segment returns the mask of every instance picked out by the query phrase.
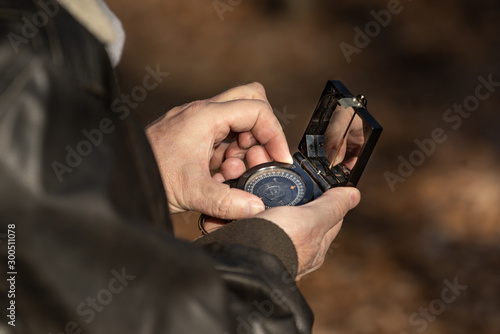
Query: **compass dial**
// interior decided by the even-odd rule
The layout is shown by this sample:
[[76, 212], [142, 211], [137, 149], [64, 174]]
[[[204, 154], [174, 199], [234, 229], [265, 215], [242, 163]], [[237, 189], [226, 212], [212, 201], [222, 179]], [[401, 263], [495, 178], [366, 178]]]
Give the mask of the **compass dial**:
[[244, 186], [244, 190], [253, 194], [261, 198], [267, 209], [272, 207], [281, 206], [294, 206], [298, 204], [304, 199], [305, 193], [305, 185], [303, 179], [296, 173], [288, 169], [279, 167], [267, 167], [259, 170], [249, 177]]

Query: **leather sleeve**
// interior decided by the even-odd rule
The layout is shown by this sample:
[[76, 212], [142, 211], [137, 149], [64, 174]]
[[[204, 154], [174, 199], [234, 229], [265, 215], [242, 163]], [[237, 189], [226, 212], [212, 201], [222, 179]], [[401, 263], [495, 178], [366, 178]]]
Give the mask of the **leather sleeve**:
[[[293, 281], [294, 252], [292, 243], [281, 230], [276, 230], [266, 221], [259, 222], [274, 231], [276, 244], [261, 243], [223, 237], [204, 240], [201, 248], [176, 239], [173, 235], [160, 175], [145, 135], [132, 115], [123, 119], [109, 107], [112, 97], [106, 97], [77, 78], [86, 74], [71, 72], [72, 63], [55, 64], [52, 56], [32, 49], [13, 54], [11, 44], [4, 40], [0, 45], [0, 70], [3, 74], [0, 85], [0, 258], [3, 267], [13, 255], [15, 275], [3, 270], [0, 276], [1, 332], [14, 333], [309, 333], [312, 325], [312, 314]], [[245, 222], [236, 224], [227, 235], [244, 235], [246, 226]], [[2, 33], [17, 31], [21, 28], [2, 21]], [[14, 226], [14, 243], [8, 236], [8, 226]], [[6, 309], [14, 301], [14, 321], [11, 325], [12, 312]], [[7, 250], [7, 243], [15, 249], [14, 255]]]

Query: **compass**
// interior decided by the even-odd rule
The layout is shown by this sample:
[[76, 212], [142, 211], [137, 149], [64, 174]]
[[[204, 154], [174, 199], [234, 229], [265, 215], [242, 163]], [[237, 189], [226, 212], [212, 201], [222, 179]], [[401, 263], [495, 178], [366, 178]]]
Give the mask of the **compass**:
[[[317, 198], [330, 188], [346, 186], [356, 186], [367, 164], [369, 158], [382, 131], [382, 127], [371, 115], [366, 108], [367, 100], [363, 95], [354, 96], [340, 81], [330, 80], [325, 87], [303, 136], [299, 144], [298, 151], [293, 154], [293, 163], [270, 162], [251, 167], [237, 179], [224, 181], [232, 188], [241, 189], [257, 196], [263, 201], [266, 209], [282, 206], [299, 206], [307, 203]], [[204, 225], [205, 218], [203, 214], [198, 221], [199, 229], [205, 234]]]
[[259, 197], [265, 205], [266, 209], [278, 206], [293, 206], [297, 205], [304, 200], [306, 189], [305, 182], [301, 176], [295, 172], [286, 168], [274, 166], [261, 168], [250, 176], [247, 180], [244, 186], [244, 190]]
[[274, 162], [261, 164], [247, 170], [239, 179], [235, 180], [226, 181], [231, 187], [238, 188], [246, 191], [259, 197], [263, 202], [267, 209], [279, 206], [295, 206], [304, 204], [313, 199], [314, 187], [312, 180], [304, 170], [299, 165], [295, 159], [293, 164]]
[[366, 109], [367, 101], [363, 95], [354, 96], [341, 82], [332, 80], [328, 81], [299, 145], [298, 150], [293, 156], [293, 165], [279, 162], [271, 162], [260, 164], [249, 169], [237, 179], [225, 181], [232, 188], [241, 189], [257, 196], [262, 200], [267, 209], [279, 206], [298, 206], [312, 201], [330, 188], [342, 186], [356, 186], [381, 132], [382, 128]]

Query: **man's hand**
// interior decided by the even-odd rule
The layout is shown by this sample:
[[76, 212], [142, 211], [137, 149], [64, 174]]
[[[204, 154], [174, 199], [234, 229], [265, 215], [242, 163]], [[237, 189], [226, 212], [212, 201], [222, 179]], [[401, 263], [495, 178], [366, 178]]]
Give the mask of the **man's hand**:
[[[273, 160], [282, 162], [293, 163], [282, 128], [267, 99], [262, 85], [254, 83], [231, 89], [210, 99], [190, 103], [173, 109], [147, 128], [147, 135], [156, 158], [167, 194], [171, 212], [176, 213], [188, 210], [198, 211], [211, 216], [224, 219], [239, 219], [249, 217], [264, 210], [264, 205], [258, 197], [241, 190], [229, 188], [223, 181], [241, 176], [246, 171], [245, 158], [249, 167]], [[220, 169], [220, 173], [211, 176], [211, 170]], [[237, 139], [230, 144], [227, 140], [232, 138]]]
[[281, 227], [293, 241], [298, 255], [298, 268], [297, 281], [303, 276], [319, 268], [323, 263], [328, 250], [331, 244], [337, 235], [341, 227], [343, 219], [347, 212], [358, 204], [360, 200], [360, 193], [356, 188], [344, 187], [339, 187], [327, 191], [323, 195], [311, 202], [305, 205], [296, 207], [277, 207], [258, 214], [255, 216], [271, 221]]
[[[255, 218], [262, 218], [271, 221], [283, 229], [291, 239], [296, 249], [298, 260], [297, 281], [305, 275], [317, 269], [321, 266], [325, 259], [328, 249], [340, 230], [342, 224], [343, 218], [349, 210], [355, 207], [360, 202], [360, 193], [356, 188], [348, 187], [338, 187], [327, 191], [317, 199], [305, 205], [293, 207], [285, 206], [272, 208], [260, 213], [255, 216]], [[205, 223], [205, 228], [209, 233], [223, 227], [227, 222], [223, 222], [211, 219]]]

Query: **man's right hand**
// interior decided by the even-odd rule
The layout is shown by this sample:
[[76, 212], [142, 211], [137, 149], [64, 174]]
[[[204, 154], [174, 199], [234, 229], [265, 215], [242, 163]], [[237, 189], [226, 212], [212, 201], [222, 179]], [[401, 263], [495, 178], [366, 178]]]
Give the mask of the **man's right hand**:
[[360, 200], [360, 193], [356, 188], [346, 187], [338, 187], [327, 191], [323, 195], [311, 202], [305, 205], [293, 207], [286, 206], [273, 208], [257, 214], [255, 217], [266, 219], [274, 223], [283, 229], [291, 239], [295, 246], [298, 257], [298, 267], [296, 280], [300, 280], [301, 277], [319, 268], [323, 263], [328, 250], [331, 244], [337, 235], [341, 227], [343, 219], [347, 212], [358, 204]]
[[[290, 238], [295, 246], [298, 258], [298, 264], [296, 281], [300, 280], [303, 276], [319, 268], [323, 263], [328, 250], [331, 244], [337, 235], [341, 227], [343, 219], [347, 212], [358, 204], [360, 200], [360, 193], [356, 188], [348, 187], [339, 187], [329, 190], [313, 201], [305, 205], [292, 207], [288, 206], [275, 207], [264, 211], [254, 216], [256, 218], [262, 218], [272, 222], [280, 227]], [[212, 232], [226, 224], [222, 223], [217, 223], [213, 220], [206, 222], [205, 227], [207, 231]]]

